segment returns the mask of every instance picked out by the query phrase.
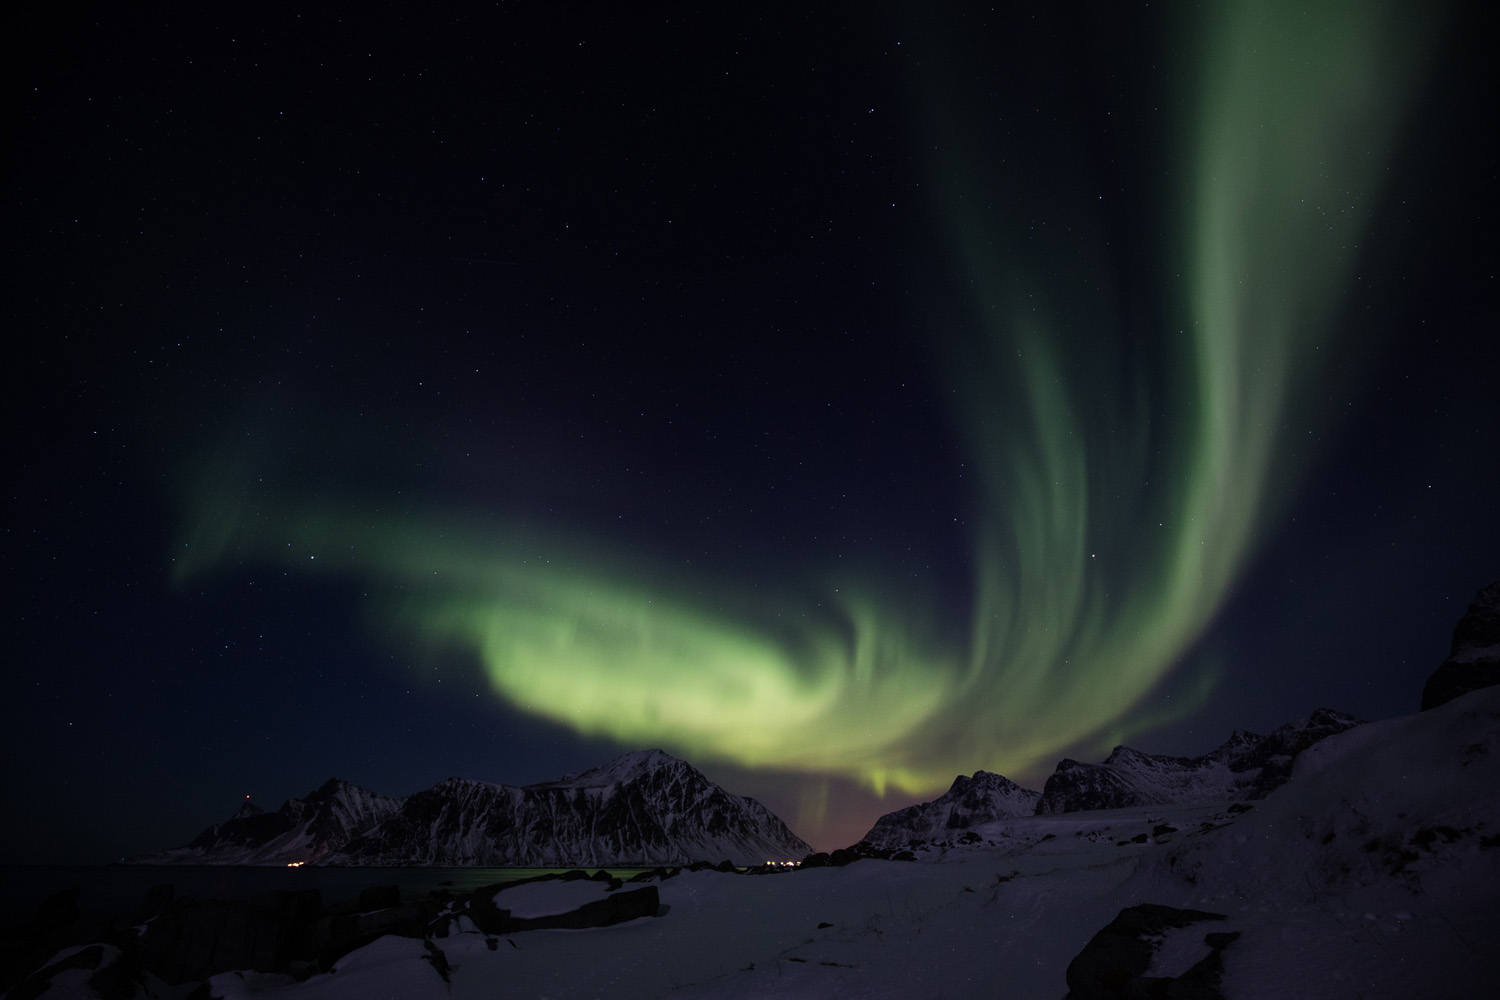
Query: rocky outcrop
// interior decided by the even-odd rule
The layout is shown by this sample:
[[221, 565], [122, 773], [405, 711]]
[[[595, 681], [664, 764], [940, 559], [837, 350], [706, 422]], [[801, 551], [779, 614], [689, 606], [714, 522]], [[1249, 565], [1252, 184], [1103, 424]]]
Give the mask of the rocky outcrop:
[[1443, 704], [1468, 692], [1500, 683], [1500, 580], [1481, 589], [1455, 628], [1449, 656], [1427, 680], [1422, 694], [1421, 709], [1425, 711]]
[[1067, 967], [1068, 1000], [1134, 1000], [1138, 998], [1159, 997], [1174, 1000], [1222, 1000], [1218, 987], [1223, 968], [1222, 951], [1241, 935], [1237, 932], [1209, 932], [1203, 938], [1210, 952], [1179, 977], [1147, 977], [1156, 950], [1167, 931], [1189, 927], [1200, 922], [1225, 920], [1227, 915], [1154, 904], [1141, 904], [1123, 909], [1112, 922], [1098, 932]]
[[[76, 907], [77, 889], [58, 894], [47, 901], [28, 926], [8, 929], [0, 972], [0, 991], [11, 997], [43, 997], [54, 977], [87, 970], [89, 988], [99, 996], [183, 995], [182, 984], [200, 983], [228, 971], [255, 971], [299, 980], [332, 969], [339, 958], [388, 934], [425, 940], [434, 970], [446, 979], [447, 961], [437, 943], [460, 929], [495, 936], [546, 928], [591, 929], [658, 915], [662, 911], [655, 883], [629, 887], [602, 872], [572, 871], [488, 886], [460, 895], [440, 891], [421, 899], [403, 901], [395, 885], [363, 890], [357, 899], [325, 906], [318, 891], [275, 892], [240, 900], [175, 899], [170, 885], [153, 888], [133, 919], [122, 916], [103, 921], [81, 922]], [[526, 883], [585, 880], [599, 884], [597, 896], [538, 915], [517, 916], [503, 906], [507, 890]], [[651, 873], [653, 879], [674, 877], [675, 871]]]
[[1023, 787], [1000, 775], [980, 770], [969, 776], [959, 775], [946, 793], [933, 801], [912, 806], [881, 816], [864, 838], [864, 842], [876, 847], [894, 847], [918, 841], [941, 841], [954, 839], [975, 825], [1034, 813], [1041, 793]]
[[179, 900], [145, 926], [137, 945], [141, 963], [169, 983], [200, 981], [220, 972], [242, 969], [279, 972], [301, 968], [315, 972], [319, 948], [313, 930], [325, 913], [320, 894], [315, 890], [292, 892], [271, 892], [245, 901]]
[[[609, 926], [644, 917], [655, 917], [661, 908], [657, 885], [651, 884], [632, 889], [623, 889], [618, 887], [576, 907], [559, 912], [520, 917], [504, 907], [506, 885], [489, 886], [474, 892], [465, 913], [482, 932], [489, 934], [507, 934], [540, 929], [583, 929]], [[558, 876], [564, 879], [574, 875], [586, 877], [586, 873], [579, 872]]]
[[1263, 739], [1253, 751], [1244, 758], [1245, 770], [1259, 769], [1248, 786], [1247, 798], [1254, 799], [1263, 798], [1290, 778], [1294, 762], [1303, 751], [1326, 738], [1363, 724], [1364, 720], [1347, 714], [1324, 708], [1314, 711], [1310, 716], [1282, 726]]
[[1362, 719], [1321, 708], [1309, 716], [1283, 726], [1266, 737], [1239, 730], [1212, 752], [1192, 758], [1149, 754], [1120, 745], [1101, 763], [1086, 763], [1068, 759], [1061, 761], [1045, 785], [1035, 812], [1047, 814], [1165, 804], [1183, 804], [1264, 797], [1290, 777], [1293, 762], [1301, 752], [1326, 737], [1361, 724]]

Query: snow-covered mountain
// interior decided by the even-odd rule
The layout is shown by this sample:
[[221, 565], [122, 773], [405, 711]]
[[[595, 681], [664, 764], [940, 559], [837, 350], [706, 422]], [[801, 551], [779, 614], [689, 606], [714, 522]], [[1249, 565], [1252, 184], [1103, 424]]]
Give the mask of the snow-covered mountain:
[[[421, 927], [380, 937], [310, 978], [228, 972], [212, 976], [207, 993], [249, 1000], [272, 993], [287, 1000], [327, 1000], [384, 995], [436, 1000], [491, 997], [498, 994], [720, 1000], [765, 996], [956, 997], [1273, 997], [1306, 1000], [1482, 996], [1493, 992], [1493, 957], [1484, 942], [1500, 938], [1500, 687], [1463, 695], [1429, 712], [1358, 726], [1298, 754], [1292, 778], [1264, 800], [1020, 816], [974, 826], [979, 842], [919, 851], [916, 864], [874, 861], [753, 876], [709, 870], [646, 879], [660, 893], [658, 915], [584, 933], [515, 932], [506, 947], [457, 910], [443, 935]], [[89, 949], [64, 951], [23, 987], [77, 985], [77, 995], [110, 995], [81, 986], [94, 966], [123, 979], [144, 967], [133, 934]], [[507, 888], [500, 898], [514, 917], [565, 893], [595, 900], [631, 890], [591, 880]], [[553, 785], [586, 792], [598, 786], [581, 774]]]
[[393, 817], [325, 860], [332, 864], [411, 866], [507, 865], [544, 867], [586, 865], [682, 864], [697, 860], [760, 864], [768, 860], [797, 860], [812, 850], [759, 802], [727, 793], [690, 765], [657, 749], [629, 753], [603, 766], [556, 780], [520, 788], [452, 779], [406, 799]]
[[306, 796], [288, 800], [275, 812], [267, 812], [247, 800], [229, 820], [208, 827], [186, 845], [133, 859], [139, 864], [200, 864], [279, 865], [294, 861], [317, 861], [360, 834], [370, 830], [395, 813], [401, 801], [334, 778]]
[[1150, 754], [1119, 745], [1102, 764], [1063, 759], [1048, 779], [1036, 807], [1038, 815], [1161, 804], [1176, 804], [1262, 798], [1288, 779], [1296, 756], [1322, 739], [1361, 724], [1362, 719], [1323, 708], [1307, 717], [1284, 725], [1266, 737], [1238, 730], [1226, 742], [1207, 754], [1189, 758]]
[[952, 842], [976, 826], [1014, 817], [1171, 804], [1176, 805], [1260, 799], [1289, 779], [1293, 762], [1301, 752], [1326, 737], [1362, 724], [1356, 717], [1321, 708], [1309, 716], [1283, 726], [1266, 737], [1240, 730], [1211, 752], [1192, 758], [1150, 754], [1119, 745], [1101, 764], [1062, 759], [1040, 793], [1022, 787], [1000, 775], [978, 770], [972, 777], [958, 776], [949, 791], [935, 800], [907, 807], [880, 817], [863, 839], [874, 847], [893, 848], [921, 841]]
[[335, 779], [303, 799], [292, 799], [274, 814], [246, 805], [232, 819], [208, 828], [187, 846], [135, 859], [142, 864], [284, 864], [299, 862], [335, 865], [404, 866], [568, 866], [685, 864], [699, 859], [750, 864], [803, 858], [812, 849], [758, 801], [725, 792], [690, 765], [657, 749], [628, 753], [601, 767], [523, 788], [452, 778], [401, 800], [380, 796]]
[[936, 800], [911, 806], [880, 817], [863, 839], [873, 846], [883, 848], [902, 846], [917, 841], [951, 840], [976, 825], [1018, 816], [1030, 815], [1035, 812], [1040, 793], [1022, 787], [1000, 775], [980, 770], [971, 777], [962, 775], [956, 777], [950, 789]]
[[[1356, 726], [1347, 716], [1319, 713], [1263, 738], [1242, 732], [1205, 758], [1174, 759], [1117, 750], [1112, 773], [1132, 788], [1193, 795], [1207, 789], [1275, 790], [1254, 802], [1196, 801], [970, 820], [976, 837], [915, 849], [916, 864], [874, 860], [749, 875], [713, 870], [654, 872], [630, 881], [657, 889], [658, 910], [584, 934], [510, 930], [507, 948], [476, 922], [476, 905], [523, 919], [640, 890], [598, 879], [481, 887], [443, 911], [437, 924], [406, 921], [406, 905], [356, 915], [382, 934], [306, 977], [306, 960], [214, 974], [199, 992], [247, 1000], [272, 992], [289, 1000], [327, 1000], [384, 995], [445, 1000], [512, 994], [727, 1000], [751, 996], [974, 997], [1265, 997], [1363, 1000], [1479, 996], [1495, 992], [1491, 941], [1500, 940], [1500, 686], [1457, 694], [1420, 713]], [[182, 995], [157, 977], [170, 968], [146, 947], [152, 932], [97, 937], [103, 924], [67, 915], [48, 900], [12, 941], [42, 948], [13, 995]], [[428, 799], [441, 816], [508, 804], [592, 800], [652, 808], [684, 802], [702, 814], [718, 798], [697, 785], [702, 776], [662, 753], [630, 754], [602, 768], [524, 789], [446, 781]], [[221, 937], [243, 946], [259, 925], [238, 918], [246, 911], [214, 902], [198, 912], [220, 915], [220, 925], [181, 943], [197, 959]], [[247, 805], [234, 819], [204, 832], [225, 840], [270, 816]], [[977, 775], [954, 783], [950, 815], [962, 814], [969, 791], [1005, 780]]]
[[1422, 693], [1421, 708], [1425, 710], [1436, 707], [1469, 691], [1500, 683], [1500, 580], [1481, 589], [1455, 628], [1448, 657], [1429, 678]]

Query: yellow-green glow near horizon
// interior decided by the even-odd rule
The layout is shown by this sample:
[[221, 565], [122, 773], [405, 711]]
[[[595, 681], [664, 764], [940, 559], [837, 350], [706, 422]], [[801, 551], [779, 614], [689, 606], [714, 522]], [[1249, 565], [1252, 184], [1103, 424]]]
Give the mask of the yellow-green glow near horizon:
[[995, 250], [1018, 235], [991, 231], [965, 211], [987, 182], [961, 161], [934, 166], [959, 177], [945, 223], [975, 279], [973, 311], [985, 325], [986, 345], [963, 359], [961, 420], [986, 486], [974, 546], [977, 575], [969, 635], [944, 635], [924, 611], [935, 596], [870, 586], [752, 598], [726, 580], [654, 568], [578, 538], [499, 539], [478, 519], [363, 516], [275, 497], [248, 517], [228, 507], [232, 482], [196, 494], [177, 570], [188, 575], [228, 560], [265, 559], [394, 583], [406, 598], [377, 612], [433, 644], [477, 651], [495, 691], [514, 706], [591, 734], [754, 767], [859, 778], [875, 787], [925, 793], [976, 767], [1022, 775], [1067, 747], [1116, 733], [1207, 626], [1254, 546], [1278, 464], [1278, 436], [1327, 362], [1331, 319], [1349, 272], [1415, 58], [1403, 55], [1393, 7], [1336, 1], [1301, 10], [1286, 4], [1234, 4], [1205, 27], [1199, 100], [1180, 154], [1190, 163], [1177, 228], [1187, 261], [1168, 373], [1141, 373], [1104, 348], [1095, 363], [1078, 345], [1118, 341], [1107, 301], [1079, 307], [1072, 288], [1031, 281]]

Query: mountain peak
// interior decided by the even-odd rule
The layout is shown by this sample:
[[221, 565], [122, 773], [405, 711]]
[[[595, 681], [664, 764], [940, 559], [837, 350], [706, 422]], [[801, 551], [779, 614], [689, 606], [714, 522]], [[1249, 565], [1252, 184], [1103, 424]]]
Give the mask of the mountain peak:
[[1046, 814], [1164, 804], [1264, 797], [1288, 779], [1295, 756], [1321, 739], [1363, 723], [1354, 716], [1320, 708], [1307, 717], [1285, 724], [1264, 738], [1246, 731], [1236, 731], [1214, 751], [1191, 758], [1147, 753], [1118, 745], [1102, 763], [1083, 763], [1067, 759], [1060, 762], [1045, 784], [1037, 811]]
[[998, 820], [1032, 814], [1040, 793], [1021, 787], [1000, 774], [979, 770], [971, 776], [958, 775], [947, 792], [934, 801], [914, 805], [882, 816], [863, 839], [876, 847], [894, 847], [921, 840], [942, 840], [958, 836], [971, 827]]
[[664, 770], [678, 770], [698, 773], [691, 765], [659, 749], [650, 748], [628, 752], [600, 766], [567, 775], [559, 779], [530, 786], [530, 788], [571, 786], [594, 787], [623, 784], [649, 773]]
[[242, 819], [260, 814], [265, 811], [253, 802], [247, 797], [233, 816], [232, 819]]
[[290, 800], [276, 813], [264, 813], [247, 802], [240, 817], [208, 828], [188, 846], [138, 858], [139, 862], [165, 864], [284, 864], [292, 861], [339, 865], [516, 865], [542, 867], [620, 864], [681, 864], [700, 859], [728, 859], [747, 864], [774, 858], [791, 860], [812, 850], [759, 802], [726, 792], [685, 762], [656, 748], [629, 752], [601, 766], [549, 782], [519, 788], [454, 777], [402, 799], [387, 798], [334, 778], [303, 798]]

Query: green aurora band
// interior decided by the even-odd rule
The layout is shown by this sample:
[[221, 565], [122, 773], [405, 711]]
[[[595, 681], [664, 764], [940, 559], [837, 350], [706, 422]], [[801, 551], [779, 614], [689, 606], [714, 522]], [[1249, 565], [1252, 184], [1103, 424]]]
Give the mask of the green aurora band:
[[1281, 466], [1278, 445], [1300, 395], [1328, 372], [1335, 305], [1349, 279], [1403, 95], [1418, 65], [1393, 6], [1323, 2], [1306, 12], [1281, 3], [1225, 5], [1196, 46], [1204, 66], [1183, 160], [1194, 165], [1178, 227], [1186, 260], [1178, 336], [1160, 373], [1120, 354], [1107, 300], [1061, 302], [994, 247], [1007, 241], [965, 210], [988, 186], [953, 141], [940, 144], [954, 184], [945, 222], [975, 280], [972, 308], [984, 327], [988, 365], [971, 355], [955, 367], [966, 390], [962, 420], [984, 479], [972, 624], [967, 641], [944, 636], [918, 595], [843, 584], [822, 594], [737, 592], [732, 582], [647, 566], [575, 537], [547, 537], [474, 519], [398, 517], [248, 494], [244, 476], [222, 467], [201, 473], [175, 566], [179, 579], [218, 565], [261, 560], [386, 583], [370, 612], [436, 647], [476, 651], [496, 692], [509, 703], [587, 734], [755, 768], [855, 778], [875, 788], [925, 794], [978, 767], [1020, 776], [1054, 760], [1058, 752], [1150, 723], [1132, 716], [1209, 624], [1255, 544]]

